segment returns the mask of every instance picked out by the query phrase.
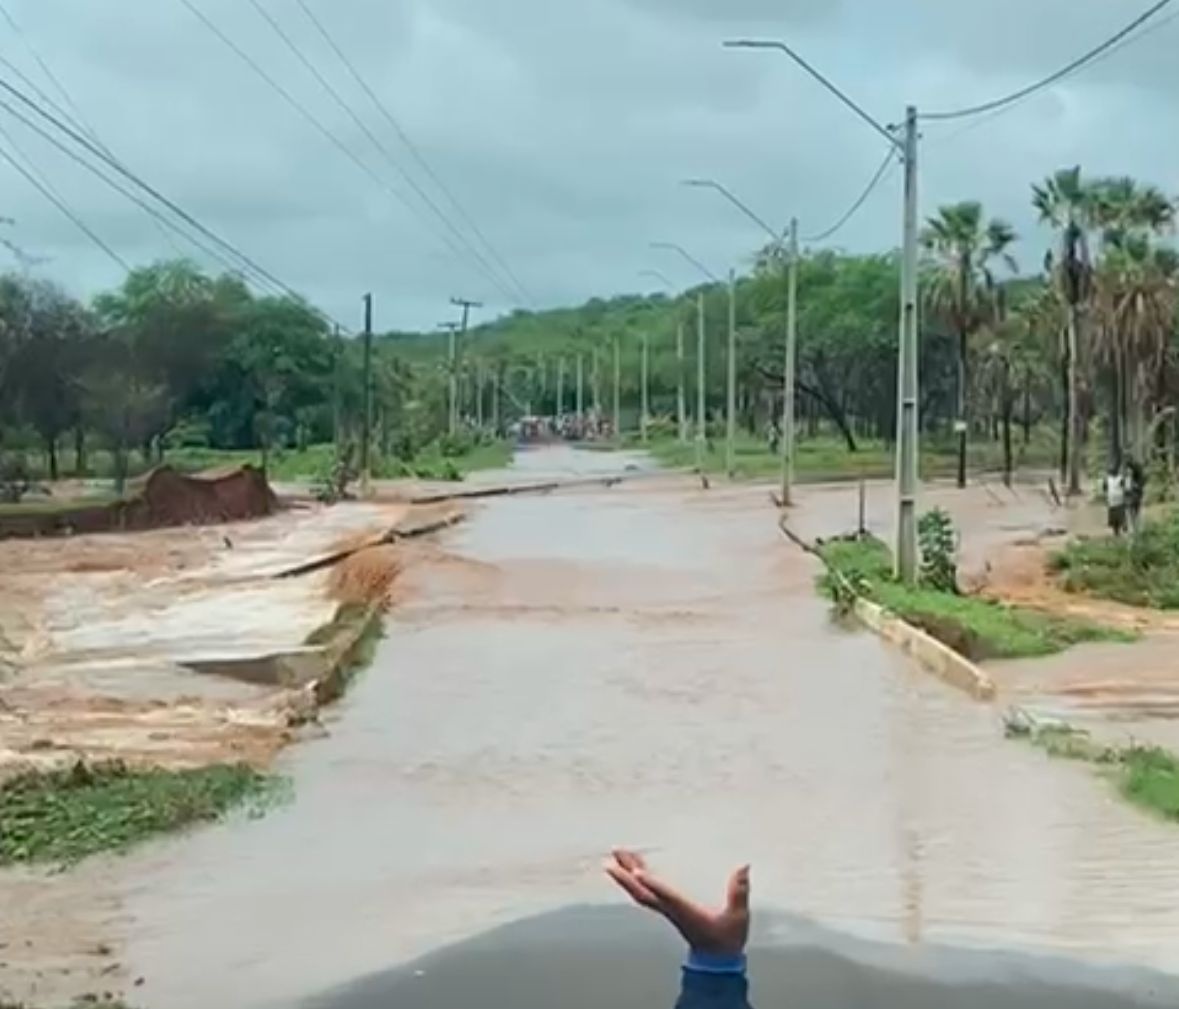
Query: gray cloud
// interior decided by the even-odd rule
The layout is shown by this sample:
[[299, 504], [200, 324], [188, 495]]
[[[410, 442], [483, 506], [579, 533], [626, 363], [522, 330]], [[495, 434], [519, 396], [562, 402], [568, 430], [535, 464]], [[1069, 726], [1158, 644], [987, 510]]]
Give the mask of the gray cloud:
[[[726, 182], [776, 225], [797, 212], [809, 233], [829, 225], [860, 191], [883, 155], [882, 141], [781, 54], [725, 52], [719, 42], [736, 34], [787, 38], [881, 119], [898, 120], [906, 102], [954, 106], [1001, 94], [1059, 66], [1127, 21], [1134, 12], [1097, 0], [995, 1], [981, 6], [926, 0], [791, 0], [498, 0], [308, 0], [431, 164], [542, 306], [643, 287], [637, 272], [654, 264], [686, 285], [696, 280], [686, 268], [647, 249], [651, 239], [679, 240], [718, 271], [745, 261], [763, 236], [714, 196], [677, 187], [682, 176], [711, 175]], [[437, 220], [390, 170], [369, 142], [243, 0], [193, 1], [410, 204], [416, 213], [375, 185], [223, 46], [176, 0], [3, 0], [107, 144], [134, 169], [293, 286], [346, 322], [358, 319], [360, 293], [374, 291], [383, 327], [430, 326], [448, 313], [448, 296], [467, 292], [498, 312], [514, 306], [467, 256], [453, 254]], [[1171, 102], [1179, 68], [1171, 58], [1179, 24], [1160, 22], [1161, 27], [1077, 77], [995, 118], [924, 129], [921, 189], [924, 212], [949, 199], [976, 198], [1014, 222], [1023, 236], [1019, 258], [1034, 269], [1044, 247], [1027, 199], [1031, 182], [1063, 164], [1082, 163], [1093, 173], [1132, 173], [1176, 190]], [[0, 165], [0, 211], [19, 220], [12, 236], [53, 261], [42, 270], [84, 296], [119, 280], [119, 270], [7, 166]], [[175, 253], [149, 219], [0, 112], [0, 119], [43, 173], [123, 256], [138, 262]], [[262, 0], [440, 207], [452, 210], [290, 0]], [[853, 250], [892, 248], [900, 231], [896, 173], [834, 241]], [[0, 31], [0, 53], [53, 93], [18, 38]]]

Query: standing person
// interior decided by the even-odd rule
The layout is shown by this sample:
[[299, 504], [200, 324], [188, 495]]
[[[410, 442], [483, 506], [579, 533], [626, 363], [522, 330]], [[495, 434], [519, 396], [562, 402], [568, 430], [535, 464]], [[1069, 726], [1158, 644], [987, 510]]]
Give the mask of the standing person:
[[1126, 501], [1129, 527], [1132, 534], [1136, 535], [1140, 530], [1141, 514], [1144, 502], [1146, 475], [1143, 466], [1133, 457], [1127, 457], [1125, 469], [1126, 479]]
[[664, 917], [684, 939], [688, 948], [683, 967], [681, 994], [675, 1009], [749, 1009], [745, 951], [750, 929], [750, 883], [748, 866], [738, 869], [729, 879], [724, 907], [715, 911], [699, 905], [651, 873], [641, 854], [619, 848], [606, 866], [606, 872], [636, 903]]
[[1125, 471], [1113, 467], [1104, 479], [1104, 490], [1107, 506], [1107, 518], [1109, 527], [1115, 536], [1120, 536], [1125, 528], [1126, 516], [1126, 480]]

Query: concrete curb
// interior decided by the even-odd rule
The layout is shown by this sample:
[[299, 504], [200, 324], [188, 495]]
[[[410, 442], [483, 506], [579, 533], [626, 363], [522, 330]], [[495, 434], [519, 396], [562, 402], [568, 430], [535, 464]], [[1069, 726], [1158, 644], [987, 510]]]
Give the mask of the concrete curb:
[[780, 532], [804, 551], [816, 557], [843, 584], [844, 591], [855, 598], [853, 611], [861, 623], [914, 658], [921, 666], [944, 682], [961, 690], [980, 701], [994, 701], [996, 694], [996, 686], [989, 676], [973, 662], [921, 629], [908, 623], [892, 612], [860, 595], [842, 573], [830, 565], [819, 550], [789, 529], [783, 516], [779, 523]]
[[326, 641], [272, 654], [231, 659], [187, 661], [179, 664], [199, 674], [222, 676], [252, 684], [308, 691], [318, 707], [341, 697], [346, 681], [346, 671], [362, 640], [380, 618], [383, 610], [377, 605], [372, 605], [342, 619], [338, 618], [330, 625], [331, 633]]
[[857, 597], [854, 609], [857, 618], [867, 627], [911, 656], [923, 667], [944, 682], [965, 692], [978, 701], [992, 702], [996, 696], [996, 686], [989, 676], [973, 662], [922, 630], [910, 624], [881, 606], [862, 597]]

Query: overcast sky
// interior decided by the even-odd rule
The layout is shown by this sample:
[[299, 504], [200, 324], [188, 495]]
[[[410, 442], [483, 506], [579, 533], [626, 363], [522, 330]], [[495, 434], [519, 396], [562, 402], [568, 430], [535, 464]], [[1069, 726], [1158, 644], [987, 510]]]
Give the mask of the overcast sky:
[[[1136, 0], [619, 0], [305, 0], [539, 308], [651, 287], [637, 273], [655, 267], [684, 287], [697, 279], [677, 258], [647, 248], [654, 239], [681, 243], [717, 272], [745, 263], [763, 236], [715, 195], [676, 186], [685, 175], [720, 179], [775, 225], [798, 213], [804, 234], [826, 229], [861, 191], [884, 156], [884, 142], [782, 54], [724, 51], [721, 41], [742, 35], [786, 39], [885, 123], [900, 120], [906, 101], [931, 110], [985, 101], [1042, 76], [1119, 29], [1149, 3]], [[425, 328], [451, 316], [450, 295], [486, 301], [483, 317], [519, 306], [506, 277], [496, 283], [245, 0], [191, 0], [378, 177], [377, 183], [277, 94], [178, 0], [0, 0], [23, 34], [0, 19], [0, 53], [60, 105], [65, 101], [31, 55], [35, 48], [101, 141], [131, 169], [287, 284], [348, 325], [358, 325], [362, 292], [375, 293], [377, 328]], [[922, 214], [947, 201], [974, 197], [1018, 227], [1020, 265], [1035, 270], [1047, 243], [1029, 208], [1030, 183], [1059, 167], [1080, 162], [1092, 174], [1130, 174], [1179, 191], [1178, 16], [1164, 9], [1154, 29], [1079, 75], [997, 116], [924, 128], [921, 171]], [[105, 242], [134, 265], [176, 253], [150, 218], [0, 110], [0, 150], [13, 154], [12, 139]], [[119, 282], [122, 270], [6, 163], [0, 163], [0, 214], [16, 220], [3, 234], [49, 262], [35, 268], [83, 296]], [[488, 262], [493, 258], [343, 67], [294, 0], [258, 0], [333, 84], [389, 153]], [[853, 251], [888, 250], [899, 241], [899, 171], [895, 170], [832, 243]], [[0, 78], [30, 91], [6, 66]]]

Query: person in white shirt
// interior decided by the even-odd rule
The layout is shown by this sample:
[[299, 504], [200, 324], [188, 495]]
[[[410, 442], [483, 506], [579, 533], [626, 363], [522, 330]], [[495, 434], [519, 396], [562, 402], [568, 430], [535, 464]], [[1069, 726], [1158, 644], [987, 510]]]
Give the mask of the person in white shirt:
[[1107, 506], [1108, 523], [1110, 528], [1115, 536], [1120, 536], [1124, 530], [1126, 521], [1126, 503], [1127, 479], [1123, 470], [1115, 469], [1108, 473], [1104, 481], [1104, 490]]

